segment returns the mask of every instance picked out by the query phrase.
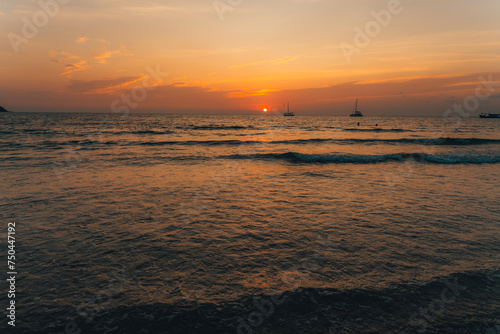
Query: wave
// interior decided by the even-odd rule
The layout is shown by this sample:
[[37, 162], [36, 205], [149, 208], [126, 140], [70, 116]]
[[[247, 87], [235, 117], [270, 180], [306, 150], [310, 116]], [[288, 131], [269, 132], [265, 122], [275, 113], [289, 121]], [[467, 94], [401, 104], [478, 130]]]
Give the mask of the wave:
[[345, 142], [362, 143], [384, 143], [395, 144], [399, 143], [404, 144], [437, 145], [449, 146], [462, 145], [466, 146], [471, 145], [496, 144], [500, 144], [500, 139], [469, 138], [456, 138], [445, 137], [441, 138], [410, 138], [388, 139], [346, 139]]
[[235, 146], [249, 144], [254, 144], [261, 143], [258, 141], [251, 141], [229, 140], [210, 140], [196, 141], [190, 140], [192, 141], [168, 141], [146, 142], [136, 142], [131, 144], [143, 146], [167, 146], [171, 145], [194, 146], [199, 145], [202, 146]]
[[227, 146], [250, 145], [300, 145], [319, 143], [331, 143], [343, 145], [350, 144], [376, 143], [387, 144], [408, 144], [431, 145], [465, 145], [500, 144], [500, 139], [464, 138], [448, 138], [426, 139], [400, 138], [402, 139], [341, 139], [319, 138], [313, 138], [311, 139], [299, 139], [272, 141], [244, 140], [199, 140], [177, 141], [133, 142], [130, 145], [153, 146], [159, 146], [178, 145], [193, 146], [197, 145], [204, 146]]
[[354, 138], [348, 139], [331, 139], [327, 138], [303, 139], [280, 141], [271, 142], [271, 143], [286, 144], [297, 144], [318, 143], [327, 142], [339, 144], [375, 143], [390, 144], [408, 144], [431, 145], [442, 145], [447, 146], [462, 145], [466, 146], [471, 145], [496, 144], [500, 144], [500, 139], [467, 138], [455, 138], [445, 137], [443, 138], [409, 138], [387, 139], [374, 139], [368, 138], [358, 139]]
[[[137, 131], [129, 132], [131, 134], [147, 135], [149, 134], [154, 135], [158, 135], [171, 134], [175, 132], [168, 130], [164, 131], [146, 130], [140, 130], [142, 131]], [[126, 133], [128, 132], [120, 132], [118, 133], [114, 133], [117, 134], [121, 134]]]
[[86, 148], [96, 146], [114, 146], [119, 145], [120, 142], [116, 141], [104, 141], [85, 139], [87, 140], [73, 140], [65, 142], [50, 141], [46, 141], [42, 142], [43, 146], [55, 148], [71, 148], [75, 149]]
[[19, 333], [34, 333], [60, 332], [64, 332], [64, 327], [69, 320], [84, 333], [182, 333], [253, 333], [288, 334], [317, 333], [388, 333], [473, 334], [497, 333], [500, 328], [500, 272], [496, 270], [479, 270], [451, 274], [419, 282], [402, 282], [391, 286], [343, 289], [326, 288], [290, 287], [288, 291], [256, 295], [244, 295], [234, 299], [217, 302], [151, 303], [100, 308], [90, 321], [79, 314], [86, 313], [69, 307], [58, 315], [64, 314], [64, 322], [54, 323], [55, 317], [51, 308], [38, 308], [30, 314], [30, 328], [25, 328], [27, 321], [20, 323]]
[[[356, 138], [346, 139], [324, 138], [298, 139], [269, 141], [253, 140], [239, 140], [235, 139], [221, 140], [183, 140], [151, 141], [104, 141], [87, 139], [83, 140], [57, 141], [46, 140], [42, 141], [38, 144], [35, 142], [24, 143], [9, 141], [0, 142], [0, 147], [5, 148], [37, 148], [41, 147], [53, 149], [60, 149], [70, 147], [77, 149], [88, 147], [133, 146], [233, 146], [256, 145], [297, 145], [320, 144], [354, 145], [361, 144], [402, 145], [407, 144], [433, 146], [463, 146], [486, 145], [495, 145], [500, 144], [500, 139], [470, 138], [451, 138], [409, 138], [387, 139]], [[132, 132], [138, 134], [166, 134], [167, 132], [146, 131]]]
[[345, 139], [323, 138], [314, 138], [310, 139], [299, 139], [270, 141], [248, 140], [199, 140], [177, 141], [131, 142], [132, 145], [152, 146], [175, 145], [181, 145], [192, 146], [196, 145], [205, 146], [227, 146], [250, 145], [254, 145], [258, 144], [263, 145], [302, 145], [318, 143], [330, 143], [343, 145], [352, 144], [374, 143], [387, 144], [400, 144], [439, 145], [448, 146], [461, 145], [465, 146], [472, 145], [495, 144], [500, 144], [500, 139], [465, 138], [457, 138], [415, 139], [411, 138], [389, 139]]
[[228, 159], [247, 159], [270, 160], [277, 160], [286, 161], [292, 163], [336, 163], [341, 164], [345, 163], [356, 164], [368, 164], [390, 162], [404, 162], [409, 161], [423, 163], [450, 164], [475, 164], [500, 163], [500, 156], [481, 156], [442, 154], [444, 155], [435, 155], [423, 153], [399, 153], [393, 154], [371, 155], [341, 154], [308, 154], [293, 152], [286, 153], [278, 153], [248, 154], [244, 155], [240, 154], [225, 156]]
[[254, 127], [252, 126], [240, 126], [232, 125], [234, 126], [226, 125], [205, 125], [201, 126], [195, 125], [190, 125], [186, 126], [178, 126], [175, 128], [184, 130], [188, 129], [195, 130], [235, 130], [250, 129], [254, 129]]

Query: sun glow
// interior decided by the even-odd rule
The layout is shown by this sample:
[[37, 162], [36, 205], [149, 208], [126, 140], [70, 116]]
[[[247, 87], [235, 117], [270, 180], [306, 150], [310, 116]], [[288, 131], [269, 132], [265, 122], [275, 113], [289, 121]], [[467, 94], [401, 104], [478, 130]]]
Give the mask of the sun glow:
[[267, 112], [269, 110], [267, 108], [263, 108], [263, 112]]

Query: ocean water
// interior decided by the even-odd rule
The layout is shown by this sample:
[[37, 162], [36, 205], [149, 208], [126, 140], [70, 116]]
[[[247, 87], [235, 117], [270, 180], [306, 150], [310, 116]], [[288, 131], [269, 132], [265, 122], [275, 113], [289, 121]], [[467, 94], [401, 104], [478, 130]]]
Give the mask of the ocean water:
[[[133, 114], [122, 117], [106, 114], [7, 113], [0, 115], [0, 164], [2, 245], [6, 245], [7, 222], [16, 222], [17, 294], [17, 332], [60, 333], [495, 333], [500, 333], [500, 121], [495, 119], [467, 119], [452, 121], [440, 118], [350, 117], [212, 116], [177, 116], [158, 114]], [[0, 329], [12, 330], [4, 317]], [[8, 304], [6, 293], [1, 294], [2, 308]]]

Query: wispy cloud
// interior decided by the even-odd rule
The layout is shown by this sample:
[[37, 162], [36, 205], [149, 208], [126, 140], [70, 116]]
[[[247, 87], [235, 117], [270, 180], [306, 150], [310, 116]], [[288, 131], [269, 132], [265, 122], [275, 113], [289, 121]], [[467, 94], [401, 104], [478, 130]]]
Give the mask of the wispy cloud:
[[53, 61], [57, 63], [60, 63], [67, 60], [76, 59], [80, 59], [80, 57], [64, 51], [60, 52], [56, 51], [50, 51], [49, 54], [50, 55], [53, 57], [52, 60]]
[[66, 64], [62, 73], [61, 74], [61, 75], [65, 75], [69, 77], [73, 76], [72, 75], [72, 73], [85, 70], [89, 67], [86, 65], [86, 61], [82, 60], [78, 61], [80, 62], [74, 63]]
[[278, 91], [276, 90], [263, 89], [255, 91], [245, 90], [231, 91], [226, 93], [227, 98], [243, 98], [248, 97], [259, 96], [270, 95], [268, 94]]
[[182, 13], [187, 14], [200, 13], [211, 12], [212, 10], [211, 6], [206, 6], [202, 4], [196, 5], [183, 2], [176, 5], [166, 5], [161, 3], [155, 4], [153, 3], [149, 4], [141, 3], [140, 6], [126, 6], [122, 8], [122, 10], [131, 12], [135, 15], [145, 15], [149, 16], [154, 15], [164, 15], [168, 13]]
[[52, 61], [57, 63], [61, 63], [65, 65], [61, 73], [60, 74], [65, 76], [72, 77], [72, 73], [85, 70], [89, 67], [88, 66], [86, 61], [77, 56], [65, 51], [60, 52], [56, 51], [50, 51], [49, 54], [53, 57]]
[[81, 93], [105, 93], [123, 88], [127, 86], [137, 82], [145, 78], [145, 76], [144, 75], [137, 77], [133, 77], [129, 76], [125, 77], [110, 78], [99, 80], [92, 80], [88, 81], [84, 80], [71, 80], [70, 84], [66, 88], [70, 91]]
[[90, 41], [92, 41], [102, 43], [106, 43], [107, 41], [105, 39], [89, 37], [85, 36], [82, 36], [75, 40], [76, 43], [86, 43]]
[[240, 68], [252, 66], [256, 66], [264, 64], [281, 64], [293, 61], [299, 58], [299, 56], [292, 56], [294, 57], [282, 58], [269, 60], [265, 60], [256, 62], [249, 63], [241, 65], [234, 65], [231, 67], [236, 68]]
[[181, 14], [186, 15], [201, 14], [205, 13], [209, 14], [213, 14], [213, 7], [202, 2], [198, 3], [187, 3], [181, 0], [170, 0], [167, 5], [164, 1], [144, 1], [140, 2], [128, 0], [101, 1], [93, 0], [87, 0], [76, 3], [57, 14], [62, 17], [67, 17], [73, 20], [76, 18], [110, 19], [129, 17], [140, 18], [159, 18], [172, 17]]
[[127, 52], [126, 48], [122, 45], [119, 49], [107, 51], [105, 51], [101, 53], [94, 56], [93, 58], [97, 60], [97, 62], [103, 64], [107, 62], [107, 59], [111, 58], [113, 56], [132, 56], [132, 54], [128, 52]]

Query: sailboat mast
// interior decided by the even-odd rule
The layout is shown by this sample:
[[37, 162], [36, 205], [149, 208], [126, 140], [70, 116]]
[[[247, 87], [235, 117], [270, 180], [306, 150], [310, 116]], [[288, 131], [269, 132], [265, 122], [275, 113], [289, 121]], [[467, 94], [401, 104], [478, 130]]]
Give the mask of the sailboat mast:
[[355, 106], [353, 111], [351, 115], [349, 116], [354, 117], [363, 117], [363, 114], [359, 111], [357, 105], [358, 107], [358, 98], [356, 98]]
[[293, 116], [295, 115], [294, 112], [290, 112], [289, 102], [287, 100], [287, 104], [286, 107], [284, 103], [283, 108], [284, 117], [285, 116]]

